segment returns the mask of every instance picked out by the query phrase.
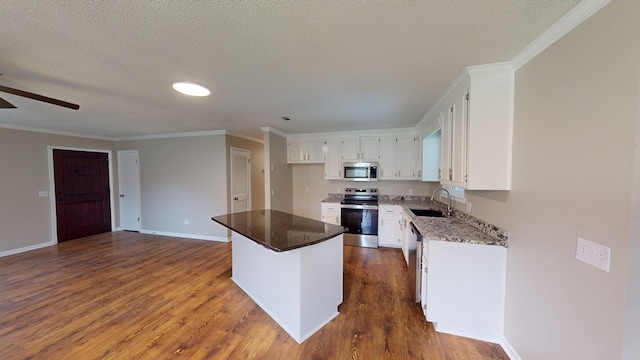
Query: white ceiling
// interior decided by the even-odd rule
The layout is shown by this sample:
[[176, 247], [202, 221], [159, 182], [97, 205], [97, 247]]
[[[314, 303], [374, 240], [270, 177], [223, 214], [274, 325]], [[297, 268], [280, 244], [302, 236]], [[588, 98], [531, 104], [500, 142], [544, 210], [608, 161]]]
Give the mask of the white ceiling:
[[[222, 130], [262, 139], [261, 127], [273, 127], [288, 133], [301, 133], [405, 127], [414, 127], [465, 66], [509, 61], [577, 4], [580, 0], [534, 1], [499, 0], [338, 2], [316, 1], [157, 1], [3, 0], [0, 13], [0, 84], [79, 104], [81, 110], [75, 111], [3, 93], [0, 97], [16, 105], [19, 109], [0, 109], [0, 122], [10, 126], [31, 127], [111, 138], [196, 131]], [[176, 79], [189, 79], [207, 84], [212, 90], [212, 97], [192, 98], [174, 92], [169, 85]], [[289, 122], [281, 121], [280, 116], [292, 118]]]

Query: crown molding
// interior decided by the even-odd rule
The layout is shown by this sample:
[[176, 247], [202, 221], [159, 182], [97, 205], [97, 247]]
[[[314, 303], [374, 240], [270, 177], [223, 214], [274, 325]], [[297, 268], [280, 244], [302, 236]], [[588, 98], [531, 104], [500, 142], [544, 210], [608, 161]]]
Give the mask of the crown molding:
[[583, 22], [592, 15], [611, 2], [613, 0], [582, 0], [582, 1], [539, 36], [510, 61], [515, 70], [517, 70], [546, 49], [558, 40]]
[[17, 125], [12, 124], [0, 123], [0, 128], [5, 128], [15, 130], [33, 132], [47, 134], [64, 136], [77, 137], [81, 138], [90, 139], [109, 141], [116, 141], [116, 139], [107, 137], [96, 136], [84, 134], [65, 131], [61, 131], [41, 128], [25, 126]]
[[231, 132], [225, 130], [225, 132], [227, 135], [235, 137], [240, 138], [251, 141], [259, 143], [264, 144], [264, 140], [263, 139], [259, 139], [243, 135], [237, 133]]
[[266, 133], [269, 132], [279, 135], [286, 138], [287, 137], [290, 135], [273, 127], [261, 127], [262, 131]]
[[505, 62], [471, 66], [465, 67], [455, 79], [451, 83], [447, 89], [430, 108], [415, 127], [422, 127], [427, 126], [426, 122], [432, 117], [434, 113], [450, 95], [454, 89], [462, 83], [468, 76], [485, 72], [516, 71], [550, 46], [558, 40], [612, 1], [613, 0], [583, 0], [534, 40], [519, 53], [512, 60]]
[[204, 131], [184, 132], [178, 133], [156, 134], [148, 135], [132, 136], [116, 138], [115, 141], [145, 140], [152, 139], [174, 138], [185, 137], [209, 136], [218, 135], [224, 135], [227, 133], [223, 130], [218, 130], [214, 131]]

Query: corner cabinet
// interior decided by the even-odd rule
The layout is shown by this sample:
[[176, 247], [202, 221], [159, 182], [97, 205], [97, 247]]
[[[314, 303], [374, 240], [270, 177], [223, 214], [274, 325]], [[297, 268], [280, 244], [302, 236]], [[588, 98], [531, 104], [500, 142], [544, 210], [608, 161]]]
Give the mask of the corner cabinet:
[[470, 190], [510, 190], [511, 186], [512, 136], [513, 124], [515, 75], [512, 69], [494, 65], [492, 66], [468, 67], [455, 82], [436, 108], [428, 115], [427, 122], [439, 123], [441, 131], [441, 152], [439, 172], [439, 179], [442, 184], [461, 187]]
[[288, 139], [287, 153], [288, 163], [292, 164], [295, 163], [324, 163], [324, 141], [321, 139], [304, 139]]

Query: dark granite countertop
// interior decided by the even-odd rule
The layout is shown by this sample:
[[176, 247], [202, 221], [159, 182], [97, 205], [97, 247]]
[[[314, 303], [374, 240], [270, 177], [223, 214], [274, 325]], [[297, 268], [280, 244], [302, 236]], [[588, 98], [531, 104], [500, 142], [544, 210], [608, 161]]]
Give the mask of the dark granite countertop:
[[281, 252], [295, 249], [319, 243], [344, 233], [347, 229], [343, 227], [275, 210], [257, 210], [228, 214], [212, 217], [212, 220], [276, 252]]

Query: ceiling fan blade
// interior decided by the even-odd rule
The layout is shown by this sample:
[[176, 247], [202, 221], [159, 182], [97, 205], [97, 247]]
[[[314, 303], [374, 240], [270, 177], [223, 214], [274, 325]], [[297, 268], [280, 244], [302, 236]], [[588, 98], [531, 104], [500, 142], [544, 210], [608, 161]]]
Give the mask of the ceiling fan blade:
[[56, 99], [36, 94], [16, 89], [0, 85], [0, 91], [3, 92], [36, 100], [68, 108], [75, 110], [79, 110], [79, 105]]
[[0, 108], [15, 108], [17, 107], [13, 105], [5, 100], [1, 98], [0, 99]]

